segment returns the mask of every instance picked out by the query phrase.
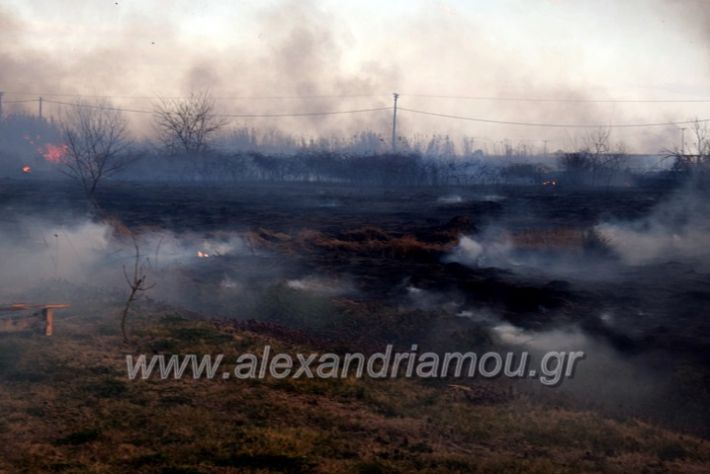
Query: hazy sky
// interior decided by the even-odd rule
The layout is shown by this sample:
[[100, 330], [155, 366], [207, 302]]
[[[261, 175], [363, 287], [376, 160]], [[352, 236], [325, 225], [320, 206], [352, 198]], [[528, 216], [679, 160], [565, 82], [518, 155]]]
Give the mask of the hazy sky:
[[[71, 93], [122, 96], [184, 95], [191, 90], [209, 88], [215, 96], [363, 95], [371, 97], [294, 100], [220, 100], [221, 110], [235, 113], [340, 110], [390, 105], [392, 90], [402, 92], [401, 106], [435, 112], [501, 120], [573, 123], [617, 123], [682, 120], [695, 117], [710, 117], [710, 104], [629, 104], [497, 102], [406, 96], [415, 94], [552, 98], [631, 98], [681, 99], [710, 97], [710, 0], [544, 0], [294, 1], [208, 1], [0, 0], [0, 90], [7, 90], [6, 101], [27, 94]], [[402, 133], [438, 133], [466, 134], [494, 140], [503, 139], [550, 140], [561, 147], [575, 138], [576, 131], [488, 125], [402, 113]], [[245, 120], [237, 124], [273, 125], [309, 134], [347, 132], [368, 128], [386, 133], [390, 117], [386, 114], [311, 119]], [[626, 129], [616, 135], [619, 141], [669, 147], [678, 130], [669, 129]], [[115, 102], [124, 107], [150, 108], [150, 101], [122, 98]]]

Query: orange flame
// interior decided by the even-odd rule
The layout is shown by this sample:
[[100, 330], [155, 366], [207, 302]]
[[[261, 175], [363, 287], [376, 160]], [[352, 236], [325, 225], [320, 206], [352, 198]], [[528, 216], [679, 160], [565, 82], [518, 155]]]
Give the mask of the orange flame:
[[63, 163], [67, 155], [68, 151], [68, 146], [63, 144], [59, 145], [49, 144], [45, 144], [39, 151], [42, 155], [44, 159], [48, 162], [56, 164]]
[[31, 167], [27, 165], [24, 165], [22, 168], [22, 172], [26, 174], [30, 174], [32, 171]]
[[197, 251], [197, 257], [200, 258], [208, 258], [209, 256], [210, 255], [206, 253], [201, 251]]

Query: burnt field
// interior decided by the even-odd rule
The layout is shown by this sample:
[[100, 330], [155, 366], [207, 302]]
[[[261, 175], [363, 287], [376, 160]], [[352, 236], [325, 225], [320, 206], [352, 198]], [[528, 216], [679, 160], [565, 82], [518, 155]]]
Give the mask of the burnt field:
[[[73, 305], [86, 308], [86, 295], [94, 291], [121, 294], [120, 267], [131, 260], [131, 246], [122, 236], [128, 229], [140, 236], [142, 253], [151, 258], [149, 279], [156, 284], [145, 299], [190, 311], [198, 317], [279, 337], [320, 349], [377, 351], [389, 342], [404, 349], [415, 343], [432, 350], [584, 350], [587, 354], [575, 377], [554, 389], [542, 388], [525, 380], [491, 382], [553, 405], [597, 410], [610, 416], [645, 418], [681, 430], [707, 435], [708, 417], [703, 407], [710, 400], [707, 365], [710, 328], [705, 314], [710, 295], [710, 281], [703, 248], [696, 248], [702, 229], [690, 215], [666, 236], [663, 229], [667, 207], [686, 192], [639, 188], [574, 190], [553, 186], [430, 188], [359, 188], [329, 184], [271, 185], [217, 185], [113, 182], [98, 193], [99, 208], [112, 224], [87, 230], [89, 212], [81, 195], [62, 182], [5, 181], [0, 188], [3, 233], [32, 258], [44, 253], [54, 266], [53, 273], [12, 279], [12, 272], [4, 271], [6, 297], [25, 299], [58, 292]], [[57, 262], [51, 249], [62, 240], [81, 265]]]
[[710, 123], [710, 1], [532, 2], [419, 1], [119, 2], [8, 0], [0, 4], [0, 474], [20, 472], [188, 474], [342, 473], [347, 474], [445, 474], [710, 473]]

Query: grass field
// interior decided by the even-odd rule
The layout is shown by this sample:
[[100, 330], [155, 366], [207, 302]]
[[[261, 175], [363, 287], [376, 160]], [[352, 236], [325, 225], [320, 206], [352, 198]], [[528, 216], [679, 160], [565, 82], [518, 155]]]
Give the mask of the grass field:
[[128, 381], [125, 371], [125, 353], [224, 353], [228, 359], [242, 352], [259, 352], [265, 343], [286, 351], [308, 351], [310, 347], [256, 332], [236, 329], [145, 301], [139, 307], [131, 346], [122, 344], [115, 316], [119, 307], [103, 307], [100, 314], [80, 312], [67, 319], [58, 318], [56, 336], [49, 338], [28, 332], [0, 337], [0, 469], [10, 472], [143, 472], [190, 473], [269, 472], [532, 472], [547, 473], [584, 472], [706, 472], [710, 467], [710, 446], [704, 440], [668, 431], [634, 420], [616, 421], [594, 413], [544, 406], [493, 384], [481, 382], [463, 385], [445, 380], [430, 383], [412, 380], [265, 380], [261, 381], [213, 380], [164, 380]]

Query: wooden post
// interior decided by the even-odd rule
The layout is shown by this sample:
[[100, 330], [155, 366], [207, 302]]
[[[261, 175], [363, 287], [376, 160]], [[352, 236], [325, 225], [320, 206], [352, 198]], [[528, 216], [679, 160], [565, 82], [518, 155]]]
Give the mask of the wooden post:
[[53, 330], [54, 308], [44, 308], [43, 311], [45, 318], [45, 336], [53, 336]]

